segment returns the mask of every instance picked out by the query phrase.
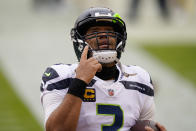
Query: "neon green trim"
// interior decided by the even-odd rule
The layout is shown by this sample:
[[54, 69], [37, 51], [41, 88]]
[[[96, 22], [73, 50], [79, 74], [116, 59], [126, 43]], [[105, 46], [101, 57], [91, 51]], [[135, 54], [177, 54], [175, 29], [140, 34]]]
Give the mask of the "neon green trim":
[[116, 13], [112, 16], [114, 17], [122, 19], [120, 15], [117, 13]]
[[43, 73], [48, 77], [52, 74], [50, 73], [45, 73], [47, 72]]
[[115, 22], [116, 24], [116, 20], [120, 22], [122, 24], [123, 24], [122, 20], [120, 19], [122, 19], [120, 15], [117, 13], [116, 13], [112, 16], [118, 19], [114, 20], [112, 20], [114, 24]]

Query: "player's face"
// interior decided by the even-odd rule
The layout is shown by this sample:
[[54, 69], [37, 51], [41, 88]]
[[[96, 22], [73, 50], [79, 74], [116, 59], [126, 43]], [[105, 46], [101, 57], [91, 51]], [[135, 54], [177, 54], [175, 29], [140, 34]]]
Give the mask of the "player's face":
[[109, 26], [93, 26], [95, 27], [91, 27], [88, 29], [85, 37], [86, 41], [92, 49], [96, 50], [103, 49], [113, 49], [113, 51], [116, 47], [116, 33], [115, 35], [113, 27]]

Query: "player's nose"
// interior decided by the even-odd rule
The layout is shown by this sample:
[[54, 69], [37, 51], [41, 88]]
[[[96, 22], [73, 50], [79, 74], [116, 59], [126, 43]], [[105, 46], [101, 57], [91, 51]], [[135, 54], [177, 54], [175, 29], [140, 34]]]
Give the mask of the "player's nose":
[[101, 39], [105, 39], [104, 38], [106, 39], [108, 37], [108, 33], [106, 32], [101, 32], [99, 35], [100, 40]]

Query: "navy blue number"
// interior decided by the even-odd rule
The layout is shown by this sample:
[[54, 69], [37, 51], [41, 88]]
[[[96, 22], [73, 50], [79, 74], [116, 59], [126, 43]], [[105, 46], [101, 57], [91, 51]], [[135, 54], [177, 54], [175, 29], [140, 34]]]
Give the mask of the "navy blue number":
[[110, 115], [114, 115], [114, 117], [113, 124], [109, 125], [103, 124], [101, 125], [102, 131], [116, 131], [122, 127], [123, 125], [123, 112], [119, 105], [102, 104], [101, 104], [97, 104], [97, 114], [100, 115], [106, 115], [104, 116]]

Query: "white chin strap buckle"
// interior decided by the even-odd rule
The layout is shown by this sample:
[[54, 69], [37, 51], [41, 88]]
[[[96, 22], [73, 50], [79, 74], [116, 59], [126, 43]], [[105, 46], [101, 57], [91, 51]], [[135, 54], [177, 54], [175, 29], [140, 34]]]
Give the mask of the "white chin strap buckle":
[[101, 50], [97, 51], [92, 51], [93, 55], [93, 59], [94, 58], [100, 62], [101, 63], [110, 63], [114, 62], [117, 58], [117, 52], [112, 50]]

